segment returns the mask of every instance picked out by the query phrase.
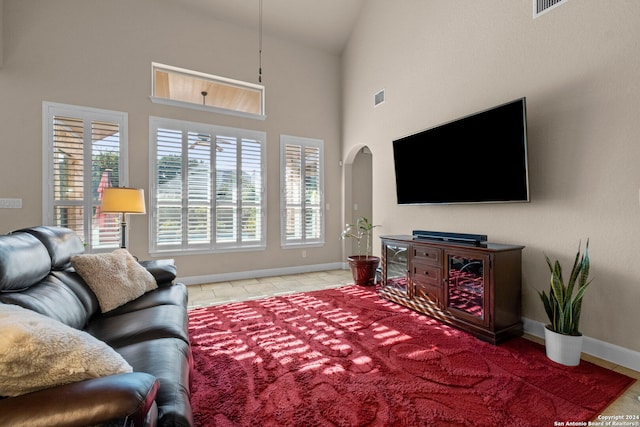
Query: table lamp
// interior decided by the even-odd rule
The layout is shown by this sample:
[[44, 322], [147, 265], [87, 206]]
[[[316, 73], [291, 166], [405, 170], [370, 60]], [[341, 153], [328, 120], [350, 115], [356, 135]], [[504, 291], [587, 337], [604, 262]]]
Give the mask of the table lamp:
[[122, 215], [121, 224], [120, 248], [126, 248], [126, 214], [146, 214], [144, 195], [144, 190], [142, 189], [119, 187], [108, 187], [103, 190], [102, 197], [102, 202], [100, 210], [103, 213], [119, 213]]

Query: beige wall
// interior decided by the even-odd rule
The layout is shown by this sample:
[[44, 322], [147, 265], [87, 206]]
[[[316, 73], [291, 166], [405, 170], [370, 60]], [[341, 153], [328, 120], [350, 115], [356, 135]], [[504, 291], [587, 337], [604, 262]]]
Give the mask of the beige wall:
[[[341, 262], [341, 176], [339, 167], [340, 153], [340, 57], [265, 35], [263, 49], [263, 81], [266, 87], [267, 120], [260, 121], [154, 104], [149, 101], [152, 61], [257, 83], [258, 65], [258, 28], [242, 28], [221, 23], [198, 10], [190, 10], [177, 0], [121, 0], [99, 1], [73, 0], [4, 0], [4, 65], [0, 70], [0, 144], [4, 153], [0, 159], [0, 198], [23, 198], [23, 209], [0, 209], [0, 233], [42, 223], [42, 100], [128, 112], [129, 117], [130, 185], [149, 189], [149, 115], [267, 131], [267, 251], [176, 257], [180, 277], [196, 277], [227, 273]], [[304, 259], [300, 249], [282, 250], [280, 246], [279, 181], [279, 139], [280, 133], [325, 140], [327, 222], [325, 247], [308, 248]], [[148, 216], [131, 216], [129, 249], [142, 259], [148, 258]]]
[[[543, 254], [570, 264], [581, 239], [590, 238], [593, 283], [583, 307], [582, 332], [587, 336], [639, 351], [640, 275], [636, 262], [640, 247], [640, 144], [638, 140], [640, 133], [640, 2], [629, 0], [602, 2], [594, 0], [570, 1], [534, 21], [531, 0], [463, 2], [410, 0], [396, 1], [370, 0], [366, 4], [343, 59], [344, 156], [355, 146], [364, 142], [373, 150], [373, 220], [385, 226], [375, 234], [403, 234], [419, 229], [488, 234], [490, 241], [525, 245], [523, 264], [523, 316], [545, 323], [546, 319], [536, 291], [548, 288], [548, 273]], [[523, 96], [527, 96], [531, 204], [433, 206], [396, 206], [391, 140]], [[386, 103], [373, 109], [373, 93], [386, 88]]]
[[4, 0], [0, 0], [0, 68], [2, 67], [3, 63], [3, 43], [4, 45], [3, 38], [3, 18]]

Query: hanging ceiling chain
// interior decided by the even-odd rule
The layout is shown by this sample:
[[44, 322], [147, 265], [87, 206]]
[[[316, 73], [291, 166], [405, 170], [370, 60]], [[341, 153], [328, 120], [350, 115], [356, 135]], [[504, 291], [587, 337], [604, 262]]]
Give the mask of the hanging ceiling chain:
[[263, 23], [263, 0], [259, 0], [259, 56], [259, 67], [258, 80], [261, 84], [262, 80], [262, 43], [263, 27], [262, 29]]

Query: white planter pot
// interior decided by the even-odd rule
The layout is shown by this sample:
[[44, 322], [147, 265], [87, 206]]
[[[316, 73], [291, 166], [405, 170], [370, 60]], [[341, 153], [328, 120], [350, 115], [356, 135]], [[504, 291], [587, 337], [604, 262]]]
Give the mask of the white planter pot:
[[553, 361], [568, 366], [579, 366], [581, 353], [583, 337], [582, 335], [578, 336], [566, 335], [557, 333], [551, 330], [547, 326], [545, 329], [545, 345], [547, 357]]

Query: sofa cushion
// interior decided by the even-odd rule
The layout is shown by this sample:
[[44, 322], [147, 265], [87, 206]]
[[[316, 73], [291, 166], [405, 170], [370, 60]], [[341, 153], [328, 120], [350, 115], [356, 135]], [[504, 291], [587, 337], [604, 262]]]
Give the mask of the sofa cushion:
[[47, 250], [43, 244], [35, 237], [26, 233], [17, 233], [4, 236], [0, 240], [0, 291], [5, 292], [17, 291], [25, 289], [32, 285], [37, 283], [49, 274], [51, 267], [51, 259]]
[[58, 385], [120, 373], [132, 372], [132, 368], [121, 356], [108, 346], [85, 332], [74, 329], [52, 319], [21, 307], [7, 304], [0, 304], [0, 396], [15, 396]]
[[87, 311], [89, 318], [95, 314], [100, 313], [100, 308], [99, 303], [95, 294], [80, 275], [72, 269], [62, 271], [53, 271], [50, 275], [55, 277], [63, 283], [74, 293], [85, 309]]
[[170, 305], [182, 307], [183, 312], [188, 302], [188, 292], [185, 284], [180, 283], [169, 286], [160, 286], [155, 290], [146, 293], [142, 296], [115, 309], [103, 314], [98, 317], [109, 317], [142, 310], [163, 305]]
[[[83, 329], [86, 325], [93, 312], [89, 311], [85, 303], [79, 298], [79, 294], [67, 283], [63, 282], [52, 273], [38, 283], [21, 292], [16, 292], [0, 293], [0, 302], [8, 304], [13, 304], [36, 312], [61, 322], [68, 326], [77, 329]], [[92, 292], [88, 289], [87, 293]]]
[[49, 253], [51, 260], [51, 266], [53, 270], [63, 270], [70, 267], [70, 260], [72, 256], [83, 253], [85, 249], [82, 241], [78, 235], [72, 230], [64, 227], [48, 226], [38, 226], [20, 230], [18, 231], [30, 234], [37, 238], [45, 247]]
[[138, 262], [126, 249], [117, 249], [111, 253], [101, 254], [76, 255], [71, 258], [72, 265], [93, 291], [98, 299], [102, 312], [107, 312], [139, 297], [146, 292], [158, 288], [155, 278], [143, 267]]
[[188, 329], [188, 320], [186, 308], [175, 305], [159, 305], [136, 311], [128, 312], [117, 315], [101, 314], [94, 316], [85, 331], [116, 349], [125, 345], [164, 338], [178, 338], [187, 343], [189, 342]]

